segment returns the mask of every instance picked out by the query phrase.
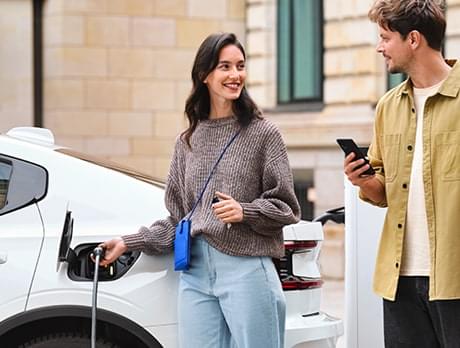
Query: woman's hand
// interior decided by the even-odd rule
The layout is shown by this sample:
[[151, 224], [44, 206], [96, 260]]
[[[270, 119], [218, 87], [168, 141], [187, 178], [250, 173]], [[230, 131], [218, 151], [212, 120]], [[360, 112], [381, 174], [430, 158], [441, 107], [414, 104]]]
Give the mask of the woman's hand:
[[220, 192], [216, 192], [216, 196], [219, 198], [219, 202], [213, 204], [212, 207], [215, 214], [218, 219], [224, 223], [228, 224], [240, 222], [243, 220], [243, 209], [239, 203], [230, 196]]
[[127, 251], [127, 247], [121, 237], [120, 237], [110, 240], [106, 241], [100, 244], [99, 246], [103, 248], [105, 252], [104, 257], [100, 262], [100, 266], [104, 266], [108, 265], [112, 263], [120, 256], [125, 252]]

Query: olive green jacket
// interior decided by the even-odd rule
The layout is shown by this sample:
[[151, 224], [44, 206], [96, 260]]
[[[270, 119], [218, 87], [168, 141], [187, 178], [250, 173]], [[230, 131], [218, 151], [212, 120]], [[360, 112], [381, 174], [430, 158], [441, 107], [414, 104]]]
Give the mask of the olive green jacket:
[[[447, 61], [453, 68], [436, 95], [429, 97], [425, 104], [423, 130], [423, 177], [430, 248], [430, 259], [431, 263], [429, 296], [430, 300], [449, 299], [460, 299], [460, 95], [460, 64], [455, 61]], [[409, 182], [411, 172], [416, 130], [416, 114], [411, 80], [409, 79], [382, 96], [377, 106], [373, 141], [369, 149], [369, 159], [376, 172], [376, 176], [385, 186], [386, 199], [381, 202], [371, 202], [361, 194], [361, 198], [373, 204], [388, 208], [381, 236], [374, 276], [374, 291], [383, 298], [394, 300], [396, 293], [400, 269], [406, 221]]]

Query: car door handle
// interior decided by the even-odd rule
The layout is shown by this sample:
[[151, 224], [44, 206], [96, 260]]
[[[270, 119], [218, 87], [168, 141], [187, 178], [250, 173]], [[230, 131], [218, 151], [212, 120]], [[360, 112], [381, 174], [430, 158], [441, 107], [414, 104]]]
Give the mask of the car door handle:
[[0, 264], [3, 264], [7, 262], [8, 257], [7, 253], [1, 252], [0, 253]]

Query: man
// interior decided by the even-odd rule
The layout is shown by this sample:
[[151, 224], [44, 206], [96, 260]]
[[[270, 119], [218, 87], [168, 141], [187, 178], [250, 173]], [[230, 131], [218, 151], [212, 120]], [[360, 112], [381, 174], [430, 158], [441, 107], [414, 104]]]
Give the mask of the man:
[[382, 97], [377, 106], [373, 141], [369, 149], [370, 164], [377, 173], [371, 176], [362, 176], [369, 166], [361, 166], [364, 160], [354, 160], [354, 154], [347, 156], [344, 163], [344, 171], [351, 183], [360, 187], [360, 197], [374, 205], [388, 208], [380, 243], [374, 277], [374, 291], [384, 298], [384, 334], [386, 347], [415, 347], [419, 348], [460, 347], [460, 275], [460, 64], [453, 61], [444, 61], [441, 51], [446, 26], [443, 2], [434, 0], [376, 0], [369, 12], [369, 18], [378, 24], [380, 37], [377, 52], [383, 54], [389, 73], [406, 73], [408, 79]]

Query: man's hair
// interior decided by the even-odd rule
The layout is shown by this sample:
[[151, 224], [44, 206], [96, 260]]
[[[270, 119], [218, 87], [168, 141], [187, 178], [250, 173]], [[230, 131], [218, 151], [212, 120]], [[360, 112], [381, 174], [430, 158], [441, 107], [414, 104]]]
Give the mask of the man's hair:
[[425, 38], [431, 48], [440, 51], [444, 39], [446, 27], [445, 12], [445, 0], [376, 0], [368, 13], [370, 20], [376, 23], [383, 28], [400, 33], [401, 36], [404, 40], [411, 31], [416, 30], [420, 32]]

